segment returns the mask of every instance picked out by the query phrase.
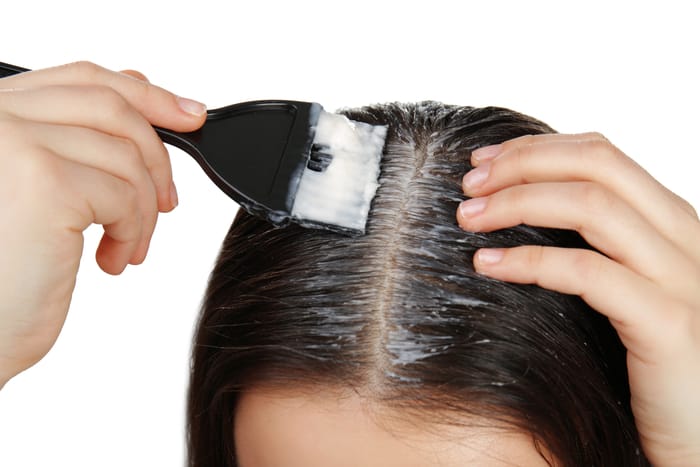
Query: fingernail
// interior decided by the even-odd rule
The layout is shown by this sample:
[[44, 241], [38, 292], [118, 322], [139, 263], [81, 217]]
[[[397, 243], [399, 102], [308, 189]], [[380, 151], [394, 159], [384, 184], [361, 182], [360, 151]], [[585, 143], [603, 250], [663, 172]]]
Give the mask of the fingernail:
[[476, 254], [477, 262], [483, 265], [492, 265], [500, 262], [504, 255], [504, 249], [480, 249]]
[[501, 143], [496, 145], [491, 145], [482, 147], [477, 149], [473, 151], [471, 156], [473, 162], [479, 163], [487, 160], [492, 159], [499, 155], [502, 151], [502, 147]]
[[173, 209], [178, 206], [179, 201], [176, 187], [174, 183], [175, 182], [171, 182], [170, 193], [170, 198], [172, 209]]
[[490, 170], [491, 163], [487, 163], [469, 171], [463, 178], [463, 186], [465, 191], [469, 190], [473, 190], [480, 187], [485, 182], [488, 177]]
[[475, 216], [483, 211], [485, 207], [487, 202], [487, 198], [481, 197], [483, 198], [474, 198], [464, 201], [459, 205], [459, 209], [462, 217], [466, 218], [470, 218]]
[[199, 102], [181, 97], [177, 97], [177, 101], [180, 108], [185, 112], [192, 115], [199, 116], [203, 115], [206, 111], [206, 106]]

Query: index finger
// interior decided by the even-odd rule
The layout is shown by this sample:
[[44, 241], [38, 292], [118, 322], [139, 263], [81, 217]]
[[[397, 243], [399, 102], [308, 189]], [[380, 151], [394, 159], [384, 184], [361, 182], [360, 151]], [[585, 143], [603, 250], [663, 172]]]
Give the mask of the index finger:
[[0, 81], [0, 88], [28, 88], [59, 85], [97, 85], [109, 87], [118, 93], [153, 125], [184, 132], [194, 131], [202, 125], [206, 117], [206, 107], [202, 104], [192, 100], [180, 97], [162, 88], [123, 73], [115, 72], [89, 62], [82, 61], [65, 65], [28, 72], [5, 78]]

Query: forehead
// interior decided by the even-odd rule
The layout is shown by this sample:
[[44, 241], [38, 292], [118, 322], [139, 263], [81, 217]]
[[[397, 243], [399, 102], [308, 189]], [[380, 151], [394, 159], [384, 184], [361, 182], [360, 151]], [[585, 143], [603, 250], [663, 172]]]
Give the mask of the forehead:
[[252, 389], [242, 395], [235, 414], [234, 434], [239, 467], [431, 467], [435, 466], [454, 467], [468, 465], [495, 467], [519, 465], [540, 466], [548, 465], [537, 451], [529, 434], [491, 427], [483, 420], [472, 420], [472, 426], [441, 426], [404, 422], [371, 409], [371, 404], [355, 393], [320, 392], [303, 394], [277, 390], [260, 390]]

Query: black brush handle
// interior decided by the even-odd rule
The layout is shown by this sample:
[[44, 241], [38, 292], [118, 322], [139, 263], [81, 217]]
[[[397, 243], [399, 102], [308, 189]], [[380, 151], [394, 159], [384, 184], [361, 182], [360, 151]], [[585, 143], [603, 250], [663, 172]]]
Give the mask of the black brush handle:
[[13, 75], [25, 72], [31, 70], [0, 62], [0, 78], [2, 78]]
[[[163, 142], [170, 144], [179, 148], [186, 152], [199, 161], [202, 156], [201, 152], [198, 150], [196, 141], [192, 139], [191, 133], [182, 133], [153, 126], [156, 132]], [[0, 63], [0, 79], [14, 75], [30, 71], [32, 70], [29, 69], [1, 62]]]

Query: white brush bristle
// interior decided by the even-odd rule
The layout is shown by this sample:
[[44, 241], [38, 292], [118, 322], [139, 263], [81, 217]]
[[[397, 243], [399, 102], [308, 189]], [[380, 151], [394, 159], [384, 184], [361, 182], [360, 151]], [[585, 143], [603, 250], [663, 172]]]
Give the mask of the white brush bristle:
[[364, 233], [371, 202], [379, 185], [380, 162], [387, 131], [386, 126], [376, 126], [350, 120], [344, 116], [321, 111], [316, 128], [313, 144], [327, 147], [327, 151], [333, 158], [326, 169], [320, 172], [305, 168], [300, 180], [292, 210], [292, 216], [297, 219], [338, 226], [342, 228]]

